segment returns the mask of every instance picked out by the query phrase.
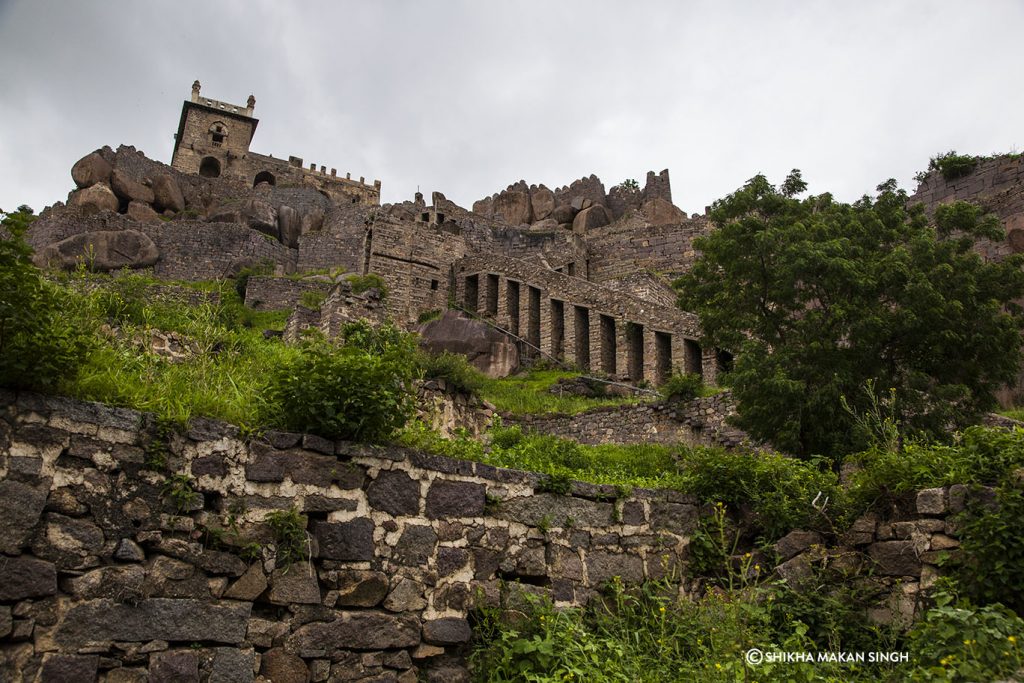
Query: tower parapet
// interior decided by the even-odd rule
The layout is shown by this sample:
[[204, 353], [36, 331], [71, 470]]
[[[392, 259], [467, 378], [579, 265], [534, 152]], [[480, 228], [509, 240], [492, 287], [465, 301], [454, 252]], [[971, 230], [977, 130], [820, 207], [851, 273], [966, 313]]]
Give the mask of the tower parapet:
[[197, 79], [192, 85], [191, 96], [183, 105], [170, 166], [182, 172], [209, 177], [224, 177], [243, 182], [254, 187], [261, 183], [309, 185], [321, 191], [335, 202], [380, 205], [380, 180], [368, 184], [363, 176], [356, 182], [348, 172], [345, 177], [339, 177], [334, 167], [328, 174], [326, 166], [303, 168], [303, 159], [291, 156], [286, 160], [251, 152], [250, 145], [259, 120], [253, 116], [256, 101], [254, 95], [250, 95], [245, 106], [205, 97], [201, 93], [201, 84]]

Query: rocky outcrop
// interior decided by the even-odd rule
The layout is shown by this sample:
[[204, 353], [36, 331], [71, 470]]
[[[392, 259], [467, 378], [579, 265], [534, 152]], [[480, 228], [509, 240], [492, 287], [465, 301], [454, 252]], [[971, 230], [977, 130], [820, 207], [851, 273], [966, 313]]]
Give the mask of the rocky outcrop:
[[144, 233], [134, 230], [122, 230], [118, 231], [100, 231], [80, 233], [49, 246], [40, 251], [35, 258], [37, 264], [43, 266], [55, 266], [70, 270], [83, 263], [91, 270], [102, 272], [114, 271], [123, 268], [140, 268], [154, 265], [160, 257], [159, 251], [153, 241]]
[[74, 164], [71, 170], [71, 174], [76, 186], [83, 189], [99, 183], [108, 183], [111, 177], [112, 167], [97, 150], [87, 155]]
[[418, 331], [421, 336], [421, 343], [429, 352], [437, 354], [446, 351], [465, 355], [471, 364], [490, 377], [504, 377], [518, 369], [519, 362], [518, 349], [508, 338], [485, 323], [472, 319], [458, 311], [450, 310], [439, 318], [422, 325]]
[[69, 197], [68, 206], [78, 208], [82, 213], [90, 214], [102, 211], [117, 212], [121, 203], [115, 194], [107, 184], [98, 182], [78, 191], [73, 192]]

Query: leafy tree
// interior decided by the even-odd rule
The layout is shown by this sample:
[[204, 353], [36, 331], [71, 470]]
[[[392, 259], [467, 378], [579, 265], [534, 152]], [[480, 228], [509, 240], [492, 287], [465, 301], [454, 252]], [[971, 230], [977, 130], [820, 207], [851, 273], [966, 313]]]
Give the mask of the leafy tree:
[[698, 313], [707, 343], [737, 351], [731, 383], [739, 410], [738, 426], [782, 449], [802, 455], [827, 454], [838, 456], [863, 446], [852, 432], [854, 415], [867, 413], [880, 400], [890, 400], [900, 434], [937, 436], [953, 426], [965, 425], [994, 404], [993, 390], [1014, 378], [1021, 363], [1021, 309], [1012, 302], [1024, 294], [1020, 256], [989, 264], [971, 249], [979, 237], [1001, 238], [999, 221], [963, 201], [937, 208], [932, 227], [921, 206], [907, 207], [907, 195], [891, 180], [879, 186], [877, 198], [865, 197], [852, 204], [838, 203], [828, 194], [796, 199], [806, 187], [796, 170], [778, 190], [760, 174], [712, 207], [711, 217], [719, 229], [695, 243], [702, 253], [692, 270], [676, 282], [681, 307]]
[[22, 205], [13, 213], [0, 212], [3, 217], [0, 221], [0, 386], [19, 389], [52, 389], [64, 380], [73, 378], [88, 349], [88, 337], [79, 325], [67, 320], [69, 303], [59, 288], [45, 280], [31, 260], [31, 249], [24, 239], [24, 234], [35, 217], [31, 208]]

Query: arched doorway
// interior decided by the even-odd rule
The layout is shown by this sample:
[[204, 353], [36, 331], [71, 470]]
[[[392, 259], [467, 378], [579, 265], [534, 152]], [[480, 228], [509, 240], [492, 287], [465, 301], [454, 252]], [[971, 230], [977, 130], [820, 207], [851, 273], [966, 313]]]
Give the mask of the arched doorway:
[[276, 183], [276, 179], [274, 175], [268, 171], [260, 171], [255, 177], [253, 183], [253, 187], [255, 187], [261, 183], [267, 183], [273, 187]]
[[214, 157], [208, 156], [202, 159], [199, 169], [199, 173], [201, 177], [215, 178], [219, 177], [221, 173], [221, 165], [219, 160]]

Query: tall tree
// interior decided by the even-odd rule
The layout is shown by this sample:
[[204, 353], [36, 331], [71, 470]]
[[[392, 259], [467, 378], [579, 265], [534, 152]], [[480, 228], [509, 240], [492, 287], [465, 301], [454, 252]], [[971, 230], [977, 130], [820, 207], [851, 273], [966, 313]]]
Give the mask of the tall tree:
[[713, 206], [710, 216], [718, 229], [695, 243], [701, 254], [692, 270], [676, 282], [681, 307], [698, 313], [707, 343], [736, 351], [735, 368], [728, 378], [738, 405], [738, 426], [788, 452], [839, 456], [864, 445], [853, 414], [866, 412], [889, 396], [901, 434], [937, 436], [952, 427], [964, 425], [994, 405], [994, 390], [1013, 379], [1021, 366], [1021, 334], [1024, 318], [1014, 301], [1024, 295], [1022, 257], [1015, 256], [998, 263], [985, 262], [973, 249], [977, 238], [1003, 238], [998, 220], [964, 201], [938, 207], [931, 225], [920, 204], [907, 208], [907, 196], [891, 179], [877, 188], [879, 195], [848, 204], [835, 201], [829, 193], [797, 200], [807, 186], [795, 170], [778, 190], [761, 174]]

